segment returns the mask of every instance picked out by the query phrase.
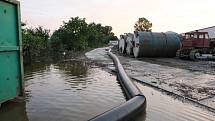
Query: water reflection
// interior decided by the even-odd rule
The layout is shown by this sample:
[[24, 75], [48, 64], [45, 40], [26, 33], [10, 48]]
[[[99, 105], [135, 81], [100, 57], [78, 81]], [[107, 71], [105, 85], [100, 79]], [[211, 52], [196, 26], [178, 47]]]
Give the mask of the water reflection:
[[104, 71], [99, 68], [91, 68], [92, 63], [84, 60], [69, 60], [67, 61], [61, 61], [54, 63], [43, 63], [44, 65], [40, 63], [34, 63], [33, 67], [28, 67], [25, 74], [27, 99], [27, 113], [30, 121], [44, 121], [48, 120], [53, 121], [85, 121], [120, 104], [126, 101], [119, 85], [116, 80], [115, 76], [108, 73], [109, 72]]
[[45, 70], [49, 70], [50, 62], [44, 61], [46, 62], [38, 62], [30, 63], [29, 65], [25, 65], [24, 68], [25, 78], [29, 78], [27, 77], [26, 76], [32, 77], [34, 73], [35, 75], [38, 71], [38, 73]]
[[88, 63], [87, 61], [77, 60], [73, 59], [75, 60], [69, 60], [60, 62], [56, 64], [55, 63], [55, 68], [58, 69], [60, 69], [64, 75], [64, 77], [65, 83], [71, 86], [71, 88], [64, 89], [67, 90], [73, 90], [71, 89], [81, 90], [88, 87], [87, 86], [87, 85], [92, 84], [92, 77], [90, 77], [87, 74], [89, 67]]
[[3, 103], [0, 109], [0, 120], [3, 121], [28, 121], [28, 119], [26, 111], [26, 103], [24, 102], [10, 102], [12, 101], [4, 103]]
[[139, 115], [135, 121], [214, 121], [215, 117], [214, 113], [208, 111], [201, 108], [195, 106], [189, 102], [183, 102], [177, 98], [170, 96], [157, 90], [136, 82], [137, 85], [146, 97], [147, 101], [147, 105], [146, 114], [144, 113]]
[[71, 60], [66, 60], [68, 61], [63, 61], [56, 64], [57, 68], [65, 72], [65, 74], [71, 75], [74, 76], [80, 76], [78, 77], [82, 76], [86, 76], [88, 68], [88, 64], [87, 61]]

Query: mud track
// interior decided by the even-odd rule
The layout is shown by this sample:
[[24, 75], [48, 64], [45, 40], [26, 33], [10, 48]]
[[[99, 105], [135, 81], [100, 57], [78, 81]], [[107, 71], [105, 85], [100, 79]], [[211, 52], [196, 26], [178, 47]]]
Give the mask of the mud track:
[[145, 82], [154, 86], [156, 86], [165, 90], [190, 98], [199, 102], [200, 103], [210, 107], [215, 108], [215, 62], [211, 61], [197, 61], [181, 60], [177, 58], [142, 58], [138, 59], [126, 56], [120, 55], [118, 53], [118, 56], [125, 69], [129, 76], [135, 79], [144, 81]]

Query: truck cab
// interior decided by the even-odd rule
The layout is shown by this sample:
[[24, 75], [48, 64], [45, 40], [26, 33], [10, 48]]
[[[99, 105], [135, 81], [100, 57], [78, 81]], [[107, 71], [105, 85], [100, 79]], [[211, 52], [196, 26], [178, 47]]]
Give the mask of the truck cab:
[[194, 31], [196, 32], [191, 32], [185, 33], [185, 34], [182, 41], [182, 48], [209, 48], [210, 46], [210, 44], [208, 32], [202, 32]]

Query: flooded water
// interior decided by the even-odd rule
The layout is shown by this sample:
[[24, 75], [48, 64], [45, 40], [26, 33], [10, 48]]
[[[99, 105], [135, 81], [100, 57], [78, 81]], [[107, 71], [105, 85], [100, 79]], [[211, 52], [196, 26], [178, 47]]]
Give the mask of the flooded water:
[[161, 92], [160, 91], [144, 85], [141, 83], [135, 82], [139, 88], [143, 93], [146, 97], [147, 101], [147, 106], [146, 113], [140, 114], [140, 117], [135, 121], [215, 121], [215, 114], [199, 107], [195, 106], [189, 102], [187, 101], [180, 100], [177, 98], [166, 94]]
[[[0, 117], [0, 121], [61, 121], [85, 121], [116, 106], [120, 105], [126, 101], [121, 89], [121, 88], [117, 82], [115, 76], [93, 65], [91, 69], [92, 65], [85, 61], [74, 60], [74, 61], [61, 62], [55, 63], [34, 63], [29, 67], [25, 68], [25, 82], [26, 100], [26, 104], [19, 105], [13, 104], [6, 104], [2, 107]], [[15, 109], [12, 108], [13, 105]]]
[[[92, 63], [87, 61], [75, 60], [69, 61], [62, 61], [55, 63], [46, 63], [42, 62], [33, 64], [25, 68], [25, 81], [26, 101], [18, 103], [16, 102], [8, 102], [2, 105], [0, 112], [0, 121], [85, 121], [95, 116], [108, 110], [125, 102], [126, 100], [121, 88], [117, 82], [116, 76], [109, 73]], [[189, 103], [185, 103], [181, 101], [156, 90], [139, 83], [136, 83], [146, 97], [147, 99], [147, 107], [146, 111], [139, 115], [136, 121], [190, 121], [213, 121], [215, 118], [214, 114], [200, 108], [196, 107]]]

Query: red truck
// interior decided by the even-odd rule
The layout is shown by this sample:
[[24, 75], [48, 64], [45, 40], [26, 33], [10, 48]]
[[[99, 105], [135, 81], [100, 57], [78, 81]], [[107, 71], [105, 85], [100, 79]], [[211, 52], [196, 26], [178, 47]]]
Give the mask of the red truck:
[[214, 48], [214, 43], [211, 43], [210, 39], [209, 38], [208, 32], [200, 32], [197, 31], [193, 32], [188, 32], [182, 35], [181, 40], [182, 40], [181, 44], [182, 42], [181, 48], [177, 51], [176, 56], [180, 58], [187, 59], [196, 60], [201, 59], [199, 60], [206, 59], [215, 59], [214, 56], [215, 51]]

